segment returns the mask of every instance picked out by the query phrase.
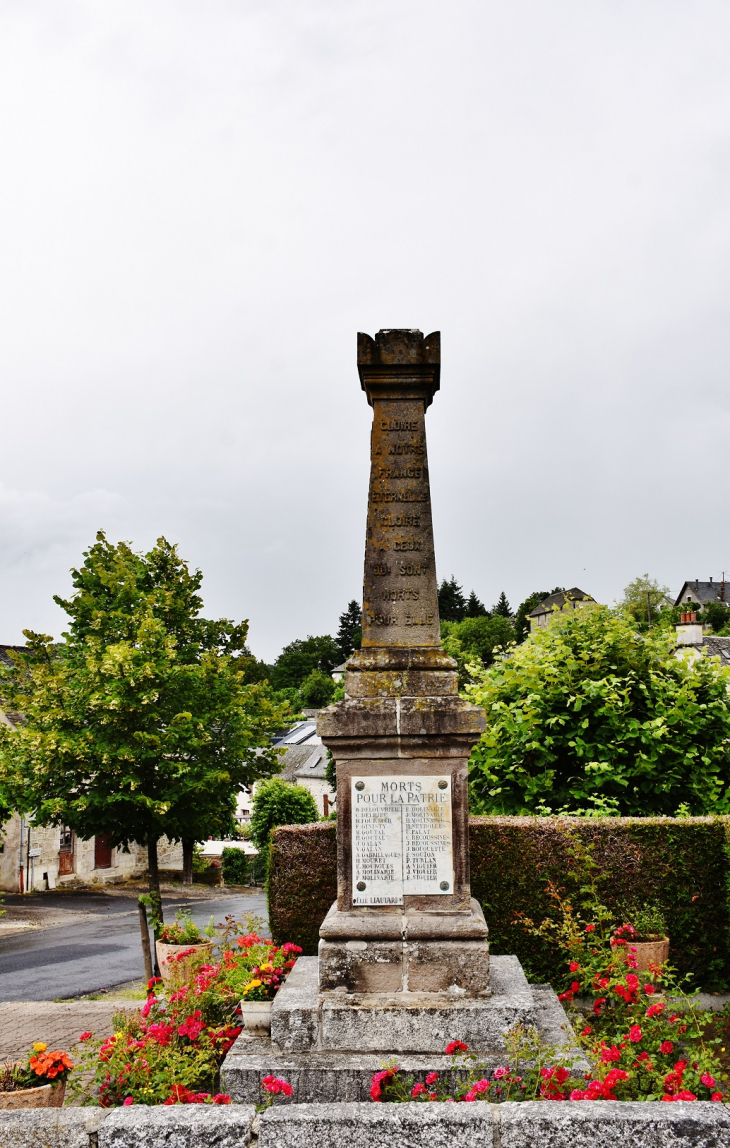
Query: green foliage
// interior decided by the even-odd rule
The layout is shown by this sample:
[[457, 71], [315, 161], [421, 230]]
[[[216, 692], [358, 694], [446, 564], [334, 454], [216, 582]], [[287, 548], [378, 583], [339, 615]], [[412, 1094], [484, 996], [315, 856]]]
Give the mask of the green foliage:
[[514, 640], [514, 631], [509, 620], [504, 617], [495, 615], [491, 616], [465, 617], [461, 622], [442, 622], [441, 627], [443, 645], [446, 652], [456, 659], [459, 671], [459, 683], [462, 688], [470, 679], [467, 667], [471, 664], [476, 663], [486, 667], [494, 663], [495, 651], [502, 647], [508, 647]]
[[337, 637], [337, 644], [340, 661], [345, 662], [355, 650], [360, 648], [362, 637], [362, 608], [359, 602], [351, 599], [346, 609], [340, 616]]
[[326, 761], [325, 776], [330, 789], [335, 794], [337, 790], [336, 765], [336, 762], [331, 752], [328, 748]]
[[287, 783], [278, 778], [273, 778], [259, 784], [255, 789], [251, 822], [251, 840], [260, 852], [268, 848], [271, 829], [277, 826], [308, 823], [318, 821], [318, 811], [312, 794], [304, 786]]
[[245, 885], [248, 865], [248, 859], [244, 850], [233, 847], [224, 847], [222, 854], [222, 870], [224, 883], [231, 885]]
[[223, 834], [234, 825], [236, 792], [278, 769], [278, 755], [267, 745], [270, 733], [282, 724], [284, 707], [274, 704], [267, 684], [245, 684], [247, 623], [201, 619], [200, 571], [193, 572], [163, 537], [148, 554], [137, 554], [125, 542], [113, 546], [101, 531], [79, 570], [71, 571], [75, 594], [69, 600], [55, 599], [71, 618], [64, 642], [55, 645], [50, 637], [26, 631], [27, 652], [14, 655], [12, 669], [0, 667], [0, 704], [25, 716], [16, 732], [0, 726], [0, 788], [9, 804], [23, 812], [33, 811], [38, 825], [67, 824], [83, 839], [106, 832], [117, 847], [136, 841], [154, 849], [160, 836], [193, 841], [217, 832]]
[[659, 584], [657, 580], [650, 578], [648, 573], [636, 578], [625, 587], [620, 604], [634, 619], [641, 626], [646, 627], [649, 623], [656, 624], [661, 611], [672, 605], [669, 588]]
[[598, 606], [568, 613], [480, 673], [467, 689], [470, 699], [486, 709], [487, 730], [471, 755], [471, 804], [475, 812], [495, 813], [610, 812], [631, 815], [673, 814], [681, 804], [691, 814], [724, 813], [730, 810], [730, 709], [727, 692], [730, 673], [713, 659], [699, 658], [691, 665], [674, 657], [672, 636], [658, 632], [638, 634], [632, 617]]
[[193, 920], [190, 910], [186, 908], [181, 908], [176, 912], [174, 922], [166, 924], [161, 928], [158, 939], [161, 943], [173, 945], [181, 945], [188, 946], [203, 943], [203, 937]]
[[319, 670], [328, 674], [341, 660], [338, 646], [335, 640], [329, 635], [314, 637], [310, 635], [305, 639], [296, 640], [285, 647], [271, 668], [270, 681], [276, 690], [299, 689], [304, 681], [313, 670]]
[[[671, 960], [682, 976], [692, 972], [700, 988], [725, 990], [730, 984], [730, 916], [727, 897], [730, 879], [729, 818], [597, 818], [560, 820], [541, 817], [471, 817], [470, 822], [470, 865], [472, 894], [481, 904], [489, 923], [491, 952], [517, 955], [533, 981], [560, 984], [565, 973], [564, 954], [558, 937], [530, 935], [522, 923], [525, 916], [539, 922], [551, 916], [558, 920], [549, 884], [575, 897], [591, 879], [589, 870], [574, 862], [567, 847], [566, 829], [579, 835], [586, 846], [595, 845], [592, 856], [602, 876], [601, 897], [609, 912], [621, 922], [626, 905], [651, 904], [663, 915], [671, 941]], [[269, 917], [274, 938], [294, 940], [308, 954], [316, 955], [321, 923], [337, 895], [337, 825], [323, 821], [316, 825], [284, 827], [273, 833], [269, 879]]]
[[465, 617], [467, 608], [467, 601], [460, 586], [453, 575], [450, 580], [443, 579], [437, 590], [438, 599], [439, 617], [442, 622], [459, 622]]
[[702, 623], [711, 626], [713, 631], [716, 635], [728, 633], [728, 627], [730, 623], [730, 615], [727, 605], [719, 601], [706, 603], [702, 609], [701, 619]]
[[465, 618], [487, 617], [490, 613], [472, 589], [469, 596], [466, 607]]
[[320, 670], [312, 670], [300, 687], [300, 693], [304, 706], [311, 708], [320, 708], [328, 705], [332, 700], [336, 688], [336, 684], [330, 675]]
[[493, 615], [509, 619], [511, 619], [512, 615], [510, 605], [503, 590], [500, 594], [498, 601], [493, 610]]

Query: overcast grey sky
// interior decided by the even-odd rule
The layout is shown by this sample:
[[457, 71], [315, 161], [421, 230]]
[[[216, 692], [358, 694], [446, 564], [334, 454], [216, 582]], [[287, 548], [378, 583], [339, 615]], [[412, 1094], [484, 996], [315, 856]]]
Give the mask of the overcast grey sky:
[[728, 450], [730, 443], [730, 6], [726, 0], [168, 0], [2, 0], [0, 7], [0, 268], [2, 420], [0, 463], [0, 641], [19, 642], [23, 626], [60, 634], [63, 616], [51, 601], [99, 527], [144, 549], [164, 533], [203, 574], [207, 613], [251, 620], [251, 649], [269, 660], [291, 639], [335, 630], [341, 609], [361, 592], [370, 412], [356, 376], [355, 334], [398, 325], [442, 332], [442, 387], [427, 418], [438, 576], [454, 574], [490, 606], [504, 588], [513, 606], [534, 589], [577, 585], [608, 602], [645, 570], [678, 591], [683, 579], [730, 573]]

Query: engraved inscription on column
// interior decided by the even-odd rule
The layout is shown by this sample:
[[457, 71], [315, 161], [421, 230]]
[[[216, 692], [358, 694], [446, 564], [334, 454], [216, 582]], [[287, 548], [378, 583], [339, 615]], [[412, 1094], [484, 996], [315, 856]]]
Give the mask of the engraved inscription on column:
[[371, 472], [366, 545], [362, 646], [439, 646], [440, 639], [426, 442], [424, 401], [418, 398], [388, 399], [376, 397], [373, 402], [374, 415], [371, 444]]
[[450, 777], [401, 775], [352, 777], [352, 900], [354, 905], [401, 905], [404, 895], [446, 895], [453, 893], [454, 881]]

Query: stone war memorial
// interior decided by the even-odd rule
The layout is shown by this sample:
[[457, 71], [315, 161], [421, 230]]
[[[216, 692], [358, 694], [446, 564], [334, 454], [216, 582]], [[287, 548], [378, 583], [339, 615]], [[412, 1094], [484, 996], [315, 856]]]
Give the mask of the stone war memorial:
[[410, 1070], [447, 1069], [450, 1059], [442, 1054], [448, 1041], [461, 1040], [486, 1060], [503, 1056], [505, 1031], [520, 1022], [537, 1026], [552, 1043], [566, 1043], [567, 1017], [549, 986], [530, 987], [516, 957], [489, 955], [488, 926], [480, 906], [469, 893], [467, 757], [486, 725], [483, 711], [458, 697], [456, 663], [441, 648], [425, 418], [440, 385], [440, 334], [394, 329], [358, 335], [357, 362], [361, 385], [373, 412], [370, 480], [365, 547], [362, 646], [346, 663], [345, 698], [322, 712], [317, 730], [337, 763], [338, 896], [320, 928], [319, 957], [302, 957], [273, 1003], [270, 1039], [242, 1035], [224, 1063], [225, 1088], [239, 1101], [256, 1101], [263, 1074], [285, 1074], [300, 1101], [366, 1099], [371, 1073], [394, 1055]]

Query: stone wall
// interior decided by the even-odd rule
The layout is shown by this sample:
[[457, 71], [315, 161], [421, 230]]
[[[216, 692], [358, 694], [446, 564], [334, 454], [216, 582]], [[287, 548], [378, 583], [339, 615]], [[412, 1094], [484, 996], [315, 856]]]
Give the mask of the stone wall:
[[50, 1109], [0, 1113], [0, 1148], [242, 1148], [257, 1141], [259, 1148], [363, 1148], [431, 1148], [448, 1143], [449, 1148], [605, 1148], [619, 1144], [624, 1148], [722, 1148], [730, 1146], [730, 1111], [719, 1102], [558, 1102], [427, 1104], [383, 1104], [363, 1103], [276, 1105], [259, 1116], [252, 1105], [144, 1107], [133, 1106], [106, 1111], [98, 1109]]

